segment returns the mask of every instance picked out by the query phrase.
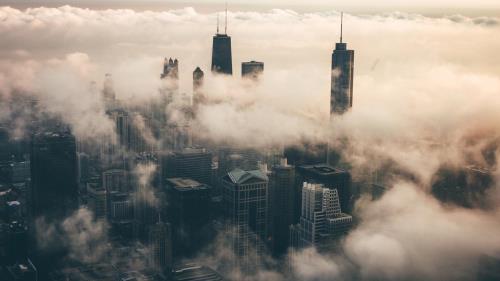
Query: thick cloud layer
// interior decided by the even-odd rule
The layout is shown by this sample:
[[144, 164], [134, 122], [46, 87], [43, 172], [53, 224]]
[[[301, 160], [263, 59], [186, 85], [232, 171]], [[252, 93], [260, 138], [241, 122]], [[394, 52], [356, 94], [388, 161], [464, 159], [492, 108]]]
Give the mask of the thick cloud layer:
[[[467, 280], [473, 276], [478, 257], [499, 255], [500, 217], [498, 213], [498, 184], [488, 193], [493, 205], [489, 212], [443, 206], [426, 193], [437, 170], [444, 165], [459, 167], [470, 165], [485, 167], [498, 179], [497, 154], [500, 131], [500, 57], [497, 53], [500, 48], [500, 19], [488, 17], [471, 18], [458, 15], [430, 18], [414, 14], [346, 15], [344, 39], [356, 51], [354, 105], [351, 112], [329, 124], [330, 55], [338, 35], [339, 13], [332, 11], [302, 14], [289, 10], [271, 10], [267, 12], [229, 12], [229, 33], [233, 39], [234, 78], [212, 77], [209, 72], [211, 37], [215, 31], [216, 14], [202, 14], [191, 8], [161, 12], [137, 12], [130, 10], [88, 10], [66, 6], [58, 8], [37, 8], [23, 11], [5, 7], [0, 8], [0, 90], [2, 100], [11, 101], [20, 93], [30, 93], [47, 112], [57, 115], [70, 124], [79, 138], [99, 138], [112, 132], [112, 125], [106, 117], [97, 92], [90, 87], [90, 81], [102, 82], [105, 73], [112, 73], [117, 97], [129, 103], [143, 103], [158, 95], [159, 75], [163, 56], [176, 57], [180, 60], [180, 91], [191, 95], [191, 73], [198, 64], [206, 73], [205, 95], [213, 102], [199, 108], [193, 131], [216, 142], [230, 142], [258, 148], [296, 143], [304, 139], [312, 141], [328, 141], [342, 152], [342, 161], [351, 165], [354, 176], [368, 179], [387, 176], [392, 180], [385, 182], [392, 188], [381, 201], [373, 203], [362, 200], [357, 205], [362, 224], [345, 240], [344, 255], [321, 255], [309, 250], [296, 258], [296, 274], [306, 280], [329, 280], [332, 275], [345, 279], [352, 277], [352, 268], [358, 268], [363, 279], [406, 280]], [[249, 85], [239, 79], [239, 62], [253, 59], [265, 61], [265, 73], [258, 85]], [[12, 124], [16, 121], [8, 107], [0, 113], [1, 122]]]

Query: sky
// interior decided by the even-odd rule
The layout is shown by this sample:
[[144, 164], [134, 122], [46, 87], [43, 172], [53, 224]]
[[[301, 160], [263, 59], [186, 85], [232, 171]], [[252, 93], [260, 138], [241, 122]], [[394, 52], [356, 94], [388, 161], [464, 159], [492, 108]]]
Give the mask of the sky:
[[[309, 250], [296, 257], [297, 273], [306, 280], [328, 280], [334, 275], [340, 280], [351, 280], [353, 267], [359, 269], [364, 280], [472, 280], [479, 257], [500, 255], [500, 197], [498, 159], [500, 140], [500, 56], [500, 18], [490, 12], [480, 12], [495, 1], [429, 1], [429, 6], [440, 4], [449, 7], [440, 14], [425, 14], [411, 9], [395, 11], [390, 1], [381, 1], [390, 8], [384, 11], [346, 12], [344, 19], [344, 40], [355, 53], [354, 96], [353, 109], [344, 116], [328, 122], [332, 50], [339, 37], [340, 12], [333, 7], [322, 9], [319, 1], [314, 11], [280, 7], [260, 8], [238, 8], [231, 5], [228, 14], [228, 33], [232, 38], [234, 77], [215, 77], [209, 72], [212, 38], [216, 29], [217, 13], [224, 9], [182, 4], [169, 9], [104, 9], [63, 6], [30, 8], [0, 7], [0, 122], [13, 125], [12, 136], [23, 137], [23, 120], [11, 105], [20, 93], [36, 98], [45, 111], [60, 117], [70, 125], [78, 138], [98, 140], [113, 132], [113, 125], [106, 115], [98, 93], [89, 87], [92, 80], [101, 88], [106, 73], [111, 73], [118, 98], [130, 104], [142, 104], [157, 97], [161, 82], [159, 78], [164, 57], [178, 57], [180, 64], [180, 90], [188, 95], [192, 93], [191, 74], [197, 65], [207, 74], [204, 92], [211, 102], [201, 106], [194, 124], [194, 132], [217, 143], [232, 143], [261, 149], [281, 145], [299, 144], [303, 140], [329, 142], [341, 152], [343, 161], [350, 163], [354, 177], [367, 177], [382, 170], [393, 174], [393, 180], [386, 182], [390, 190], [380, 201], [359, 200], [356, 209], [362, 223], [343, 241], [343, 256], [335, 253], [321, 254]], [[473, 165], [488, 168], [495, 182], [481, 208], [467, 209], [440, 203], [429, 192], [438, 170], [443, 167], [463, 167]], [[259, 84], [250, 86], [239, 78], [240, 62], [254, 59], [265, 62], [265, 72]], [[68, 239], [72, 240], [71, 222], [86, 220], [91, 216], [81, 211], [68, 221]], [[278, 273], [262, 271], [263, 275], [282, 280]], [[455, 6], [462, 6], [467, 13], [457, 13]], [[215, 261], [221, 261], [215, 253], [207, 253]], [[78, 249], [83, 243], [68, 243]]]
[[188, 6], [194, 7], [200, 11], [209, 12], [219, 9], [226, 3], [231, 7], [243, 10], [253, 10], [264, 11], [273, 8], [292, 9], [303, 12], [307, 12], [318, 11], [328, 9], [344, 10], [353, 13], [370, 13], [399, 11], [412, 12], [417, 12], [433, 16], [453, 13], [457, 13], [471, 15], [485, 14], [492, 15], [498, 15], [500, 10], [500, 3], [495, 0], [440, 0], [436, 1], [428, 0], [422, 0], [418, 1], [410, 0], [382, 0], [378, 1], [364, 0], [313, 0], [309, 1], [301, 0], [274, 0], [270, 1], [262, 0], [247, 1], [239, 0], [226, 1], [222, 0], [200, 0], [196, 1], [190, 0], [146, 0], [142, 1], [134, 0], [71, 0], [67, 1], [57, 0], [0, 0], [0, 5], [8, 5], [14, 7], [22, 8], [44, 6], [56, 7], [68, 4], [74, 6], [98, 9], [115, 8], [128, 8], [138, 10], [162, 10], [180, 8]]

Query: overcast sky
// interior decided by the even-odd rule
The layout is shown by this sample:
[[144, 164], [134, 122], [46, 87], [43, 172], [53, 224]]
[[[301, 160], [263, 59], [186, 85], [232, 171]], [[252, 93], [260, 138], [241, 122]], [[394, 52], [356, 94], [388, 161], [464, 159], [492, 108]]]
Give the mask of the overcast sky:
[[496, 15], [500, 14], [500, 1], [496, 0], [416, 0], [380, 0], [378, 1], [366, 0], [256, 0], [251, 1], [243, 0], [145, 0], [85, 0], [81, 1], [71, 0], [67, 1], [57, 0], [45, 0], [41, 1], [33, 0], [0, 0], [0, 5], [6, 5], [19, 8], [23, 8], [45, 6], [59, 6], [68, 4], [73, 6], [93, 8], [128, 8], [138, 10], [159, 10], [191, 6], [200, 11], [207, 12], [213, 11], [217, 9], [221, 9], [226, 1], [232, 10], [254, 10], [258, 11], [267, 10], [273, 8], [286, 8], [293, 9], [297, 11], [343, 10], [353, 13], [369, 13], [397, 11], [416, 12], [428, 15], [433, 15], [454, 14], [458, 13], [466, 15]]

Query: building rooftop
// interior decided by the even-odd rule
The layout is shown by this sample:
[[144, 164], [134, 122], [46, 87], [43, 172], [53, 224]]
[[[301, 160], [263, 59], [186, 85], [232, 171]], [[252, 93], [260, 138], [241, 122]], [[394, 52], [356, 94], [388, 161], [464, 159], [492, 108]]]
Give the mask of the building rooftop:
[[173, 188], [180, 191], [184, 191], [201, 190], [209, 189], [209, 185], [203, 184], [195, 180], [188, 178], [168, 178], [167, 180], [167, 184], [168, 184]]
[[178, 281], [220, 281], [224, 279], [216, 272], [208, 267], [190, 264], [186, 264], [173, 270], [173, 280]]
[[328, 164], [316, 164], [312, 165], [305, 165], [299, 166], [299, 169], [303, 170], [319, 175], [326, 176], [330, 175], [347, 173], [347, 171], [327, 165]]
[[268, 181], [268, 177], [267, 176], [264, 172], [260, 170], [256, 170], [246, 171], [239, 169], [234, 169], [227, 174], [228, 178], [234, 183], [237, 184], [241, 184], [246, 182], [251, 179], [257, 179], [261, 181]]

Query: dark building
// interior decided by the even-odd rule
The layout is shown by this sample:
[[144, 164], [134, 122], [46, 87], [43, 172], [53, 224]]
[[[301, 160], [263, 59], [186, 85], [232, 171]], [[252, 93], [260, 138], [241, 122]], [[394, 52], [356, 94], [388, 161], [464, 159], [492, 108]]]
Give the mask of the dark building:
[[210, 221], [211, 203], [211, 187], [188, 178], [169, 178], [167, 181], [167, 193], [168, 206], [167, 215], [173, 227], [174, 251], [174, 256], [189, 256], [195, 253], [203, 247], [210, 237], [207, 230]]
[[[327, 188], [333, 189], [337, 189], [339, 197], [341, 208], [343, 212], [350, 213], [351, 209], [351, 196], [352, 198], [351, 189], [351, 176], [349, 172], [341, 169], [332, 167], [326, 164], [318, 164], [314, 165], [304, 165], [296, 167], [297, 177], [297, 185], [301, 191], [303, 182], [322, 184]], [[301, 204], [300, 197], [296, 200], [296, 204]], [[295, 210], [299, 210], [300, 207], [296, 205]]]
[[259, 76], [263, 73], [264, 69], [264, 62], [251, 61], [249, 62], [244, 62], [243, 61], [241, 70], [242, 72], [242, 77], [245, 78], [249, 78], [255, 80], [257, 80]]
[[164, 60], [163, 73], [160, 75], [161, 79], [169, 78], [175, 80], [179, 79], [178, 78], [178, 60], [176, 59], [172, 60], [172, 58], [167, 59], [166, 57]]
[[223, 34], [219, 33], [219, 25], [217, 22], [217, 33], [213, 37], [212, 59], [211, 68], [212, 72], [229, 75], [232, 75], [232, 62], [231, 41], [231, 37], [227, 35], [227, 9], [226, 11], [225, 33]]
[[267, 233], [267, 209], [268, 187], [268, 178], [266, 174], [260, 170], [244, 171], [240, 169], [235, 169], [224, 176], [222, 180], [224, 188], [223, 195], [224, 205], [227, 221], [226, 230], [230, 238], [230, 246], [236, 257], [233, 264], [245, 271], [252, 271], [257, 264], [258, 266], [265, 251], [264, 243]]
[[78, 199], [77, 168], [77, 161], [75, 139], [69, 132], [45, 132], [36, 134], [32, 136], [31, 152], [32, 204], [31, 203], [32, 213], [35, 217], [44, 215], [48, 217], [61, 216], [67, 215], [77, 207]]
[[162, 165], [163, 165], [162, 170], [163, 179], [176, 177], [185, 178], [189, 178], [205, 184], [211, 184], [212, 162], [212, 154], [203, 148], [188, 148], [179, 152], [175, 152], [164, 157]]
[[159, 221], [158, 223], [150, 227], [149, 232], [150, 257], [151, 266], [157, 271], [162, 272], [169, 272], [172, 267], [172, 237], [171, 228], [170, 224]]
[[215, 271], [208, 267], [194, 264], [187, 264], [175, 267], [172, 273], [172, 279], [175, 281], [223, 281], [224, 279]]
[[285, 254], [289, 244], [289, 226], [293, 224], [295, 187], [295, 167], [287, 164], [285, 159], [283, 159], [281, 164], [273, 167], [270, 175], [269, 184], [269, 212], [271, 247], [273, 254], [280, 255]]
[[340, 43], [337, 43], [332, 55], [331, 80], [331, 104], [330, 111], [331, 115], [340, 115], [351, 109], [353, 102], [353, 84], [354, 62], [354, 50], [347, 50], [347, 44], [342, 42], [342, 22], [341, 27]]
[[193, 72], [193, 93], [197, 93], [199, 89], [203, 86], [204, 76], [204, 72], [199, 68], [201, 67], [196, 67], [196, 68]]
[[19, 221], [14, 221], [9, 224], [8, 233], [8, 260], [11, 262], [8, 264], [12, 264], [22, 262], [26, 260], [28, 253], [28, 233], [27, 235], [28, 230], [27, 226], [23, 223]]

